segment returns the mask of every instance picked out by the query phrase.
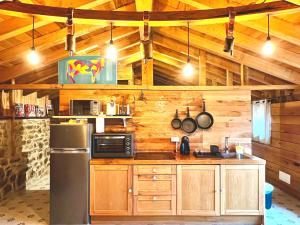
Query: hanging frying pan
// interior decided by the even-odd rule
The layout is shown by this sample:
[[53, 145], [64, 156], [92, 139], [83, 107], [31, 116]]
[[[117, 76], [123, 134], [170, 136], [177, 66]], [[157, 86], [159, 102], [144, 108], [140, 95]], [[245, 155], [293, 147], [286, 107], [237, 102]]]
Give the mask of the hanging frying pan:
[[213, 125], [214, 121], [213, 116], [209, 113], [205, 111], [205, 102], [203, 99], [203, 111], [197, 115], [197, 117], [195, 119], [196, 122], [198, 127], [202, 129], [208, 129]]
[[177, 129], [181, 128], [181, 123], [182, 123], [180, 119], [179, 118], [178, 113], [178, 109], [176, 109], [176, 113], [174, 118], [171, 122], [171, 126], [175, 129]]
[[181, 125], [181, 129], [187, 133], [191, 133], [195, 132], [196, 128], [197, 130], [197, 125], [195, 120], [194, 119], [190, 117], [189, 107], [187, 107], [187, 117], [183, 120]]

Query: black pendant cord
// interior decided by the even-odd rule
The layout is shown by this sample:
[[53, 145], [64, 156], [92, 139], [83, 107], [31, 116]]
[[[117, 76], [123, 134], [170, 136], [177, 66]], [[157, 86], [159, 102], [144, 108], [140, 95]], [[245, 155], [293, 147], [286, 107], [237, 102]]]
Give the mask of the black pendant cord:
[[35, 18], [33, 15], [32, 20], [32, 49], [35, 50], [35, 31], [34, 33], [35, 27]]
[[112, 36], [113, 24], [111, 22], [110, 33], [110, 44], [113, 44]]
[[267, 17], [268, 21], [267, 19], [268, 25], [268, 29], [267, 38], [269, 41], [270, 37], [270, 16], [268, 13], [268, 19]]
[[187, 63], [191, 62], [190, 61], [190, 36], [189, 25], [189, 21], [188, 23], [188, 54]]

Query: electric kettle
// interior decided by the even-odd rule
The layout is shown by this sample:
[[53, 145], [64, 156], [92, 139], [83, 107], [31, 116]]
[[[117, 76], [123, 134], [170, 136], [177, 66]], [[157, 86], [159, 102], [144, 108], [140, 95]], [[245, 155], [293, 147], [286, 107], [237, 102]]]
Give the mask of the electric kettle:
[[183, 136], [181, 140], [180, 150], [180, 154], [185, 155], [189, 155], [190, 153], [189, 138], [187, 136]]

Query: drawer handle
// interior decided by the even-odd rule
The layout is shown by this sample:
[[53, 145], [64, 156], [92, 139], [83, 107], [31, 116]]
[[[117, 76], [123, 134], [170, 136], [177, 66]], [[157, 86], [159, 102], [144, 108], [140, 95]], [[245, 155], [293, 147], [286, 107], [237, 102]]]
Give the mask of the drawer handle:
[[158, 199], [157, 198], [155, 195], [153, 198], [154, 201]]
[[153, 180], [157, 180], [157, 177], [155, 176], [153, 176]]
[[154, 173], [158, 171], [154, 168], [152, 171], [153, 171]]
[[130, 187], [128, 191], [130, 193], [132, 193], [132, 189]]

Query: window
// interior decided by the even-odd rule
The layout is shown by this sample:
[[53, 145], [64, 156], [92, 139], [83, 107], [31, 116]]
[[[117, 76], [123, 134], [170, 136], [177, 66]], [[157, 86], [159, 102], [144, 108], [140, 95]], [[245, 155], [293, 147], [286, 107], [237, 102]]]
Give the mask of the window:
[[267, 100], [261, 100], [259, 101], [253, 101], [252, 104], [252, 137], [254, 141], [257, 141], [266, 144], [270, 144], [271, 134], [271, 102]]

